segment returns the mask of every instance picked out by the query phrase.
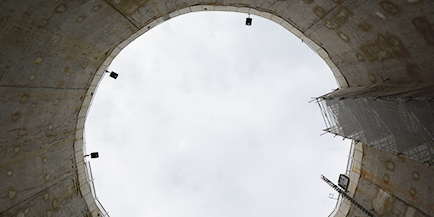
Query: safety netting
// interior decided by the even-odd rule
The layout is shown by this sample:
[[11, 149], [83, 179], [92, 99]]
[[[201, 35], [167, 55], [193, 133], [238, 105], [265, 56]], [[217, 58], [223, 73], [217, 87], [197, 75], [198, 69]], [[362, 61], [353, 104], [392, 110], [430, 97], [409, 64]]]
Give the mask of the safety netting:
[[412, 158], [430, 164], [434, 164], [434, 101], [433, 94], [434, 86], [426, 83], [416, 83], [401, 85], [384, 83], [370, 87], [358, 88], [347, 88], [330, 93], [320, 97], [316, 98], [324, 118], [327, 127], [325, 131], [340, 136], [362, 142], [368, 145]]

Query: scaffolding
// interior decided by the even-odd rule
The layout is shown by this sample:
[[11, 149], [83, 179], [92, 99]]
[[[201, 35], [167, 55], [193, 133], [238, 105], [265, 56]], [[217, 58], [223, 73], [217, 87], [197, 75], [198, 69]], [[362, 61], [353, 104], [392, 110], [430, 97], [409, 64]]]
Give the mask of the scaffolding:
[[316, 99], [325, 121], [327, 132], [357, 141], [359, 141], [371, 146], [409, 157], [432, 165], [434, 161], [434, 98], [427, 96], [432, 95], [432, 86], [428, 85], [413, 85], [411, 89], [408, 85], [404, 86], [382, 84], [367, 88], [349, 88], [332, 92]]

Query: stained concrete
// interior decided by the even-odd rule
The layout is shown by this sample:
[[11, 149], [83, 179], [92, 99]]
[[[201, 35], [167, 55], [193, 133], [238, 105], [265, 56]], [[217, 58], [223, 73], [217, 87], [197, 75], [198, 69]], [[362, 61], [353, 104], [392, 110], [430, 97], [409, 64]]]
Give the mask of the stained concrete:
[[[2, 0], [0, 4], [0, 137], [0, 216], [96, 216], [100, 213], [94, 201], [85, 175], [83, 153], [83, 127], [91, 100], [104, 71], [119, 52], [133, 40], [153, 27], [169, 19], [187, 13], [198, 11], [230, 11], [254, 14], [274, 21], [298, 36], [321, 56], [331, 68], [340, 87], [368, 86], [387, 80], [391, 83], [408, 83], [418, 81], [432, 81], [434, 34], [434, 2], [426, 0], [389, 1], [339, 0], [272, 0], [268, 1], [250, 0], [162, 0], [158, 1], [138, 0], [94, 0], [58, 1]], [[362, 171], [355, 196], [363, 205], [371, 206], [378, 215], [389, 216], [414, 216], [433, 215], [433, 203], [423, 192], [432, 192], [433, 182], [421, 180], [433, 173], [421, 163], [413, 161], [414, 166], [402, 166], [390, 153], [380, 152], [368, 152], [362, 162]], [[382, 177], [386, 171], [384, 162], [390, 158], [405, 175], [388, 172], [391, 185], [386, 185], [366, 174]], [[420, 175], [420, 182], [404, 181], [415, 171]], [[354, 216], [350, 207], [348, 216]], [[376, 167], [384, 167], [381, 173]]]
[[[434, 216], [434, 188], [432, 178], [434, 175], [434, 167], [421, 163], [418, 161], [391, 153], [386, 151], [358, 143], [354, 158], [355, 162], [351, 169], [351, 181], [349, 193], [353, 198], [377, 216], [392, 217], [398, 216], [411, 217], [425, 217]], [[348, 216], [363, 216], [365, 215], [361, 210], [354, 206], [348, 207], [349, 202], [345, 200], [345, 204], [340, 207], [335, 217]]]

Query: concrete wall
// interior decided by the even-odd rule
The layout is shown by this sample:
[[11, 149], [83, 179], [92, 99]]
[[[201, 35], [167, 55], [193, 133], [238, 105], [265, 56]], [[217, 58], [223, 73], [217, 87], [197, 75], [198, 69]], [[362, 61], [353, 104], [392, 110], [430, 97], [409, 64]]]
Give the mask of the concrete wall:
[[[392, 217], [425, 217], [434, 216], [434, 191], [432, 177], [434, 177], [434, 167], [419, 162], [412, 159], [401, 156], [379, 149], [365, 145], [361, 143], [355, 143], [353, 158], [350, 175], [350, 184], [348, 190], [348, 194], [377, 216]], [[354, 216], [366, 216], [361, 210], [351, 204], [347, 199], [343, 200], [333, 216], [337, 217]]]
[[[139, 0], [47, 0], [41, 1], [19, 0], [0, 0], [0, 174], [0, 216], [96, 216], [100, 213], [92, 197], [85, 175], [83, 153], [83, 128], [89, 106], [103, 72], [120, 50], [137, 37], [158, 24], [182, 14], [197, 11], [234, 11], [259, 15], [278, 23], [301, 38], [329, 63], [340, 86], [367, 86], [387, 80], [394, 83], [432, 80], [434, 33], [431, 23], [434, 23], [433, 2], [426, 0], [389, 1], [297, 0], [256, 1], [248, 0], [164, 0], [157, 1]], [[432, 201], [412, 200], [425, 190], [432, 190], [432, 182], [421, 180], [428, 172], [421, 163], [414, 162], [415, 167], [402, 167], [410, 174], [417, 172], [421, 178], [417, 184], [403, 181], [395, 188], [389, 188], [375, 179], [362, 176], [357, 186], [372, 186], [372, 193], [363, 194], [356, 191], [356, 199], [360, 199], [362, 204], [370, 204], [392, 195], [414, 208], [416, 212], [432, 215]], [[384, 160], [392, 154], [381, 152], [367, 152], [365, 166], [369, 172], [377, 165], [384, 165]], [[416, 188], [416, 195], [402, 193]], [[376, 212], [382, 209], [380, 205], [375, 205]], [[396, 160], [396, 169], [401, 164]], [[401, 176], [396, 176], [396, 180], [401, 180]], [[380, 189], [386, 193], [376, 193]], [[378, 178], [385, 175], [377, 173]]]
[[[433, 186], [434, 168], [411, 159], [393, 154], [389, 152], [367, 146], [363, 146], [363, 158], [360, 170], [361, 174], [354, 198], [363, 204], [367, 209], [372, 210], [379, 216], [396, 217], [400, 216], [409, 217], [425, 217], [434, 216], [434, 190]], [[348, 216], [362, 216], [362, 213], [356, 208], [352, 207], [349, 212]]]

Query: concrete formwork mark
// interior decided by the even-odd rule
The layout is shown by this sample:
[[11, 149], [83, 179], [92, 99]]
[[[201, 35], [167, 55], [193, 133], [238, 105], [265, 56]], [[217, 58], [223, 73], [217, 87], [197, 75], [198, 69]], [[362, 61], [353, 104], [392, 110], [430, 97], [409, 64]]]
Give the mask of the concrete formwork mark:
[[27, 159], [32, 159], [39, 156], [44, 156], [44, 152], [45, 153], [51, 150], [56, 149], [63, 146], [63, 149], [67, 148], [67, 144], [71, 144], [75, 140], [71, 139], [67, 139], [60, 142], [56, 142], [52, 145], [48, 147], [44, 148], [37, 149], [33, 151], [24, 153], [16, 156], [15, 158], [4, 160], [0, 163], [0, 169], [3, 169], [19, 163]]
[[[434, 207], [432, 207], [432, 190], [426, 188], [427, 184], [423, 184], [419, 182], [429, 183], [430, 181], [429, 175], [434, 174], [434, 170], [429, 167], [423, 168], [416, 168], [424, 166], [419, 164], [416, 160], [400, 156], [377, 149], [371, 147], [365, 146], [366, 151], [364, 153], [368, 156], [366, 161], [371, 163], [366, 163], [362, 164], [361, 175], [362, 178], [373, 185], [376, 186], [377, 190], [375, 195], [371, 194], [368, 190], [361, 187], [357, 188], [357, 192], [364, 194], [369, 198], [373, 198], [373, 207], [379, 214], [392, 213], [394, 201], [398, 201], [414, 208], [422, 215], [431, 216], [434, 212]], [[376, 154], [380, 156], [381, 152], [384, 159], [380, 160], [380, 165], [372, 165], [372, 158], [376, 158]], [[423, 172], [426, 176], [421, 179], [419, 172]]]
[[[0, 216], [7, 215], [10, 211], [15, 209], [22, 210], [23, 205], [28, 201], [34, 200], [41, 201], [46, 203], [50, 203], [49, 206], [51, 207], [53, 202], [55, 202], [56, 207], [52, 207], [55, 209], [61, 204], [68, 200], [69, 198], [73, 197], [77, 197], [79, 193], [74, 182], [76, 182], [76, 174], [72, 173], [59, 180], [55, 181], [57, 182], [47, 183], [44, 188], [23, 199], [22, 198], [16, 198], [20, 200], [16, 202], [11, 206], [3, 210], [0, 210]], [[21, 192], [10, 187], [8, 193], [8, 197], [11, 201], [17, 199], [15, 198], [21, 196]], [[62, 187], [61, 189], [66, 189], [60, 192], [52, 190], [61, 185], [64, 186], [69, 186], [66, 188]], [[49, 192], [53, 192], [51, 194], [55, 194], [59, 198], [54, 197], [51, 201], [50, 197], [51, 197]], [[39, 209], [43, 209], [45, 207], [38, 207]], [[36, 212], [31, 212], [34, 214]]]

